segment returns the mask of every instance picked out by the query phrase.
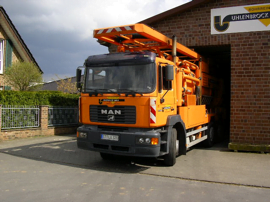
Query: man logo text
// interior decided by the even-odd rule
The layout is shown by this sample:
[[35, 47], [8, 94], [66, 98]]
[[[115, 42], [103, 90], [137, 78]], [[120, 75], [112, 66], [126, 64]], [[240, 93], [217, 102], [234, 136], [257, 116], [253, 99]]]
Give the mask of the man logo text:
[[102, 114], [108, 114], [117, 115], [121, 115], [121, 110], [109, 110], [105, 109], [104, 111], [102, 108], [101, 113]]

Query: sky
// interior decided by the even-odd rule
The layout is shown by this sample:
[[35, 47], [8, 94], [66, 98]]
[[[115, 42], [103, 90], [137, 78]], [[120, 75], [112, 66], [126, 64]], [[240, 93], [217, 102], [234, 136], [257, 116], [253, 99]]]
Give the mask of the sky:
[[108, 48], [99, 44], [93, 36], [93, 30], [106, 27], [118, 26], [132, 24], [136, 23], [163, 12], [179, 6], [191, 0], [0, 0], [0, 4], [5, 10], [27, 46], [31, 52], [39, 66], [43, 72], [43, 78], [45, 82], [75, 76], [76, 68], [83, 65], [86, 58], [90, 55], [104, 54], [108, 52]]

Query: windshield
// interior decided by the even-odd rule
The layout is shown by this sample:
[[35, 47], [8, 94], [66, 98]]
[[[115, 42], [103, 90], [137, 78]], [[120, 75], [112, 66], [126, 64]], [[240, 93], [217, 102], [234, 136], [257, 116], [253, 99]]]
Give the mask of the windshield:
[[149, 63], [151, 64], [127, 65], [112, 66], [88, 67], [86, 70], [86, 76], [85, 91], [91, 93], [129, 93], [133, 94], [138, 93], [150, 93], [155, 90], [156, 82], [155, 63]]

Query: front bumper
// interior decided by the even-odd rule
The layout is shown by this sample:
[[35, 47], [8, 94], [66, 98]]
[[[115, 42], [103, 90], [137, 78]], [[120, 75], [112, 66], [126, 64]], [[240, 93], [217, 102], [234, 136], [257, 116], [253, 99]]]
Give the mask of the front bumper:
[[[77, 137], [77, 144], [78, 148], [89, 150], [119, 155], [131, 156], [144, 157], [156, 157], [160, 156], [160, 133], [155, 130], [143, 129], [128, 129], [123, 131], [119, 131], [111, 130], [101, 129], [96, 126], [85, 126], [85, 125], [78, 128], [77, 132], [82, 132], [86, 134], [84, 138]], [[143, 144], [138, 142], [138, 138], [158, 138], [158, 144], [154, 145], [143, 143]], [[105, 134], [108, 135], [116, 135], [119, 137], [118, 141], [106, 140], [101, 139], [101, 136]]]

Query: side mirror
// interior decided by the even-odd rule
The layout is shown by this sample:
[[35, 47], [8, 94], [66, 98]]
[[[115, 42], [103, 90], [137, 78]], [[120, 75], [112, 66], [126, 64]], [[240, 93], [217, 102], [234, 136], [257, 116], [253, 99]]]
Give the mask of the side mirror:
[[165, 77], [166, 81], [172, 81], [174, 78], [174, 66], [172, 65], [166, 65], [165, 68]]
[[79, 89], [81, 89], [82, 85], [81, 78], [82, 75], [82, 71], [79, 66], [76, 71], [76, 87]]

